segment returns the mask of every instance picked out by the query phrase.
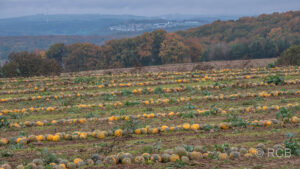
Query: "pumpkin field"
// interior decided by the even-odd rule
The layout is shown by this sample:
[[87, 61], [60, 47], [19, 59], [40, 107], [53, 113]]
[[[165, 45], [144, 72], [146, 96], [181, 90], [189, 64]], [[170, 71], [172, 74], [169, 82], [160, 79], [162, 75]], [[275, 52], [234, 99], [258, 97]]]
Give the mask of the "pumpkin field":
[[0, 169], [23, 168], [32, 169], [115, 168], [290, 168], [300, 168], [300, 67], [285, 67], [199, 70], [187, 72], [152, 72], [107, 74], [92, 72], [86, 75], [75, 73], [52, 77], [6, 78], [0, 79]]

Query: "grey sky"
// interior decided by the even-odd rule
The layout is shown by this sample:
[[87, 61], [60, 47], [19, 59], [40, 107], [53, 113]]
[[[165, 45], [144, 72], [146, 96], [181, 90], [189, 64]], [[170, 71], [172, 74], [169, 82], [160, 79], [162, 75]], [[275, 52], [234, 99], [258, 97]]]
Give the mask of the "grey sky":
[[169, 14], [181, 14], [204, 15], [257, 15], [263, 13], [282, 12], [292, 10], [300, 10], [300, 0], [0, 0], [0, 18], [12, 17], [19, 16], [39, 14], [81, 14], [85, 13], [102, 14], [126, 14], [146, 16], [153, 16]]

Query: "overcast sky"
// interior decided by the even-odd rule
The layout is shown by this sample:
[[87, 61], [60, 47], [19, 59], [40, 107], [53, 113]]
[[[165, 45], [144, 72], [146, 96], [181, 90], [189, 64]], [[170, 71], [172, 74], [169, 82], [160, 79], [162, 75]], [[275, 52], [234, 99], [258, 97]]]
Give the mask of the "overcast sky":
[[238, 16], [257, 15], [263, 13], [282, 12], [292, 10], [300, 10], [300, 0], [0, 0], [0, 18], [40, 14], [115, 14], [127, 14], [145, 16], [155, 16], [169, 14], [181, 14], [204, 15], [240, 15]]

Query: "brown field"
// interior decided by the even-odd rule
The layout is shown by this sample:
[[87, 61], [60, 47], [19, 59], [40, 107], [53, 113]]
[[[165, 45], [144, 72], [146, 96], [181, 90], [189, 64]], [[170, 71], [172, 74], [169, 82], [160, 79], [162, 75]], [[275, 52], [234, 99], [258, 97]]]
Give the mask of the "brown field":
[[[295, 152], [289, 157], [267, 157], [268, 149], [278, 145], [287, 148], [287, 133], [294, 133], [292, 141], [296, 150], [300, 139], [300, 69], [296, 67], [272, 68], [265, 68], [267, 64], [274, 62], [274, 59], [256, 59], [258, 60], [220, 61], [204, 63], [169, 65], [94, 71], [69, 74], [64, 74], [58, 77], [40, 77], [8, 79], [0, 79], [0, 111], [1, 115], [0, 150], [0, 164], [8, 163], [13, 168], [21, 164], [27, 168], [36, 168], [31, 162], [35, 159], [41, 159], [45, 168], [63, 168], [63, 163], [69, 169], [72, 162], [76, 163], [78, 168], [183, 168], [300, 168], [300, 159]], [[153, 155], [158, 153], [161, 158], [164, 153], [175, 156], [180, 154], [181, 158], [172, 162], [156, 160]], [[107, 159], [101, 159], [101, 165], [87, 160], [94, 154], [98, 154], [106, 158], [114, 154], [115, 165]], [[148, 160], [145, 156], [142, 163], [136, 163], [134, 158], [148, 152], [153, 158]], [[260, 157], [258, 153], [263, 143], [265, 156]], [[191, 157], [193, 152], [199, 152], [196, 160]], [[276, 73], [281, 79], [280, 83], [276, 84]], [[283, 118], [277, 116], [285, 113], [289, 116]], [[120, 152], [130, 153], [132, 156], [121, 155]], [[275, 80], [267, 82], [266, 79], [271, 77]], [[198, 150], [201, 145], [206, 149]], [[83, 162], [74, 160], [79, 157]], [[163, 159], [172, 160], [169, 156]], [[118, 136], [118, 130], [123, 133]], [[129, 160], [126, 165], [124, 159]]]

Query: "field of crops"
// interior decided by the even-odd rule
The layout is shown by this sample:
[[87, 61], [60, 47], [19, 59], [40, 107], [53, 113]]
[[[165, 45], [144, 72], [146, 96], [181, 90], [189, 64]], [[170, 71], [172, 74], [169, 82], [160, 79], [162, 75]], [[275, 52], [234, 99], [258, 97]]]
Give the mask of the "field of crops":
[[187, 72], [169, 72], [130, 74], [92, 74], [84, 76], [78, 74], [64, 75], [57, 77], [41, 77], [6, 79], [0, 79], [0, 165], [0, 169], [21, 168], [39, 169], [43, 168], [68, 169], [79, 168], [171, 168], [300, 168], [300, 149], [299, 145], [300, 135], [300, 66], [298, 67], [229, 69]]

